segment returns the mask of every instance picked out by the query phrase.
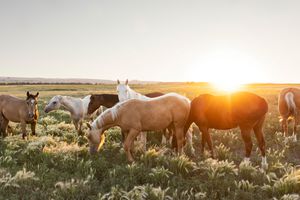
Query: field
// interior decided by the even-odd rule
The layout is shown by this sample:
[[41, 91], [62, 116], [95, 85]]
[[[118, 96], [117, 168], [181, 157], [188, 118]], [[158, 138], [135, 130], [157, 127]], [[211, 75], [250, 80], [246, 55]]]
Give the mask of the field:
[[[107, 139], [101, 151], [93, 156], [89, 155], [86, 138], [77, 135], [67, 112], [60, 110], [46, 115], [42, 110], [51, 97], [58, 94], [82, 97], [91, 93], [115, 93], [115, 85], [35, 85], [13, 86], [0, 86], [0, 94], [11, 94], [24, 98], [27, 90], [40, 92], [39, 106], [40, 116], [36, 137], [31, 136], [28, 140], [21, 140], [19, 124], [10, 124], [13, 128], [12, 135], [0, 140], [0, 199], [143, 199], [272, 199], [300, 199], [300, 171], [296, 169], [300, 162], [300, 141], [284, 144], [279, 122], [277, 107], [277, 98], [279, 91], [288, 85], [253, 85], [244, 89], [265, 97], [269, 104], [269, 111], [264, 128], [267, 150], [267, 156], [269, 167], [267, 171], [260, 169], [261, 157], [254, 137], [252, 138], [254, 143], [250, 165], [243, 163], [244, 153], [244, 146], [238, 129], [226, 131], [211, 131], [217, 159], [213, 160], [206, 151], [203, 156], [199, 151], [200, 147], [200, 140], [197, 128], [194, 126], [194, 146], [196, 150], [196, 157], [190, 157], [190, 151], [186, 149], [186, 155], [178, 156], [167, 147], [160, 146], [161, 135], [157, 133], [148, 133], [147, 151], [143, 153], [137, 147], [135, 154], [136, 163], [128, 164], [121, 143], [121, 134], [118, 128], [111, 129], [106, 133]], [[177, 92], [186, 96], [191, 99], [201, 93], [219, 93], [208, 85], [192, 83], [161, 83], [163, 84], [133, 85], [132, 88], [138, 92], [145, 93], [152, 91], [169, 92]], [[31, 131], [28, 125], [27, 130]]]

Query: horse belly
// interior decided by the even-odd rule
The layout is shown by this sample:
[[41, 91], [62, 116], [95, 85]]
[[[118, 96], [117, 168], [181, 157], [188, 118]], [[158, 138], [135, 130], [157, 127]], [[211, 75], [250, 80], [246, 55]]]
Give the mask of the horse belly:
[[17, 111], [13, 111], [10, 109], [3, 109], [2, 113], [5, 118], [10, 121], [18, 123], [19, 121], [20, 123], [20, 119], [19, 114]]
[[163, 116], [161, 117], [155, 117], [150, 119], [146, 119], [142, 121], [141, 126], [142, 124], [142, 130], [145, 131], [158, 131], [167, 128], [171, 123], [171, 117]]
[[207, 127], [221, 130], [226, 130], [234, 128], [236, 128], [238, 125], [232, 118], [231, 116], [226, 114], [227, 115], [221, 116], [223, 115], [215, 115], [215, 117], [208, 117], [207, 123]]

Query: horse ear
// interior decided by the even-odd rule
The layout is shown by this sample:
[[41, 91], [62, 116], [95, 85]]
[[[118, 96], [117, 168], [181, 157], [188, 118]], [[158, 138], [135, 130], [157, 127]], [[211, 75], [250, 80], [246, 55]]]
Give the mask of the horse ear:
[[119, 78], [117, 81], [117, 84], [120, 84]]
[[27, 94], [27, 96], [28, 98], [30, 94], [28, 90], [26, 94]]
[[39, 92], [37, 92], [35, 96], [36, 97], [40, 96], [39, 95]]
[[125, 84], [128, 85], [128, 80], [127, 78]]
[[86, 123], [87, 127], [91, 130], [92, 128], [90, 124], [88, 123]]

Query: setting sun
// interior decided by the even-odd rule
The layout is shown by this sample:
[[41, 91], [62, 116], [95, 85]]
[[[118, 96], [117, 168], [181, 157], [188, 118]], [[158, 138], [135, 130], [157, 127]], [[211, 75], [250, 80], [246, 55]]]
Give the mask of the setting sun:
[[233, 81], [232, 82], [228, 81], [227, 82], [225, 81], [217, 81], [215, 82], [211, 82], [212, 86], [216, 89], [222, 91], [229, 92], [233, 92], [239, 90], [241, 88], [241, 84]]
[[216, 47], [215, 50], [208, 51], [205, 55], [201, 55], [198, 60], [193, 63], [187, 75], [187, 79], [192, 79], [190, 80], [197, 81], [202, 80], [210, 83], [218, 90], [225, 91], [229, 92], [238, 90], [244, 84], [258, 82], [260, 82], [265, 75], [261, 69], [261, 64], [257, 58], [237, 48], [232, 48]]

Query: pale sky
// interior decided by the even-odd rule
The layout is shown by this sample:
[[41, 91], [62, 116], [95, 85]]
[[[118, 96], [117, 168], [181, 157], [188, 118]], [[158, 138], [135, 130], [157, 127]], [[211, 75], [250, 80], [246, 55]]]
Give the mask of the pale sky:
[[184, 0], [180, 1], [172, 0], [138, 0], [134, 1], [124, 0], [89, 1], [85, 0], [0, 0], [0, 76], [60, 78], [70, 78], [129, 79], [164, 81], [213, 81], [217, 79], [234, 80], [244, 82], [300, 82], [300, 1], [280, 0], [224, 0], [194, 1]]

